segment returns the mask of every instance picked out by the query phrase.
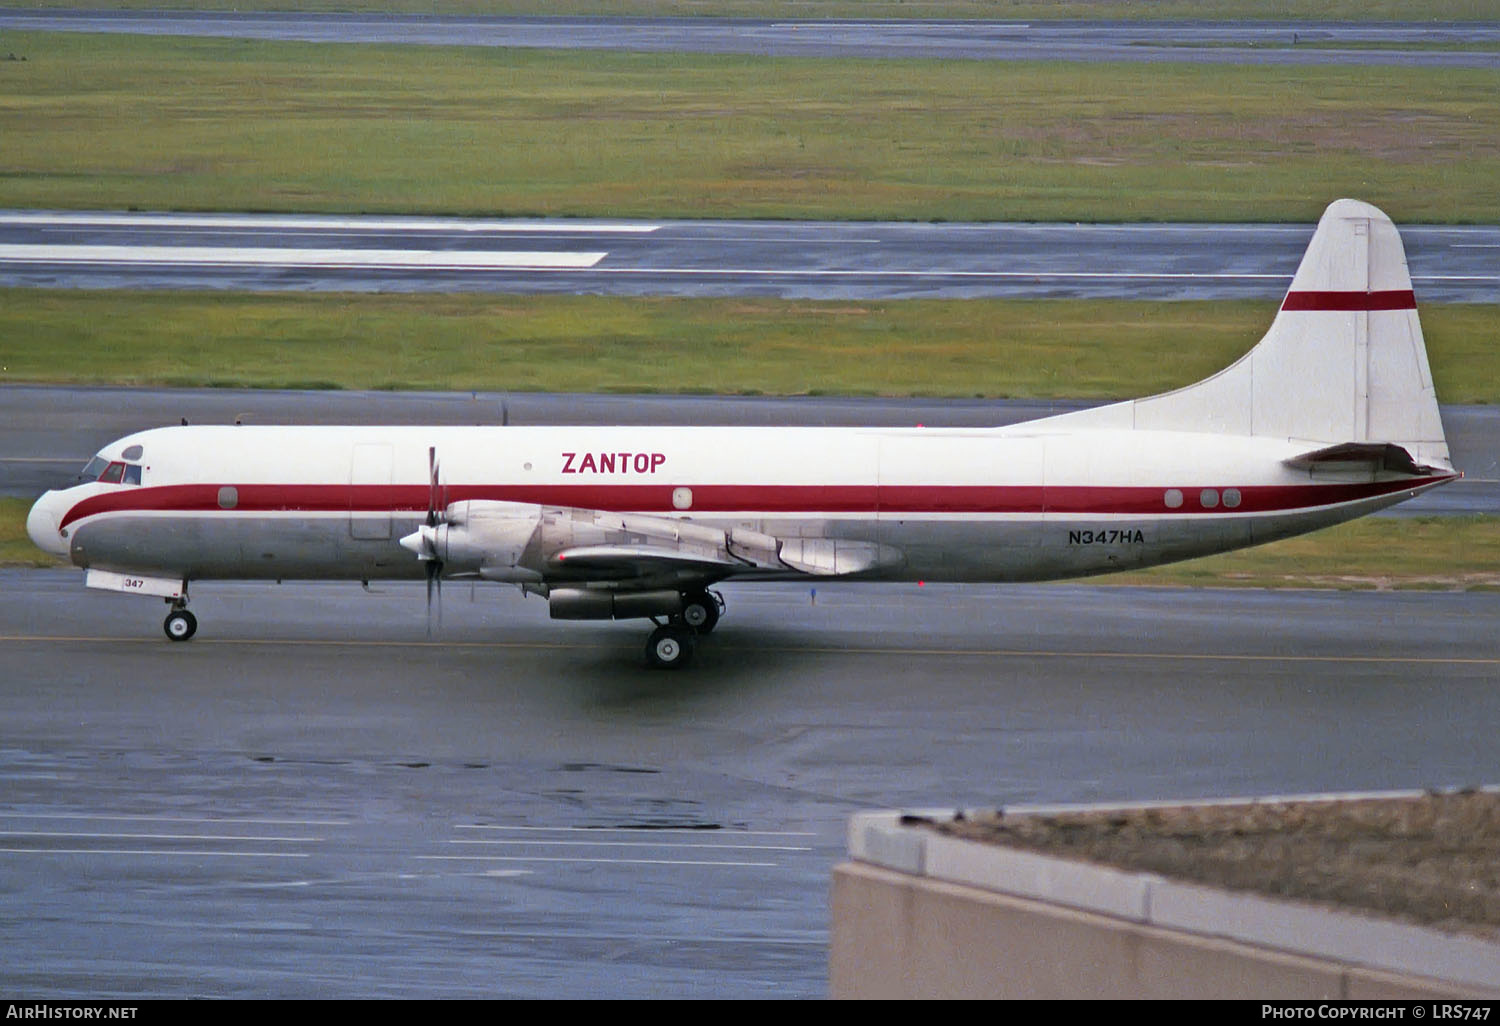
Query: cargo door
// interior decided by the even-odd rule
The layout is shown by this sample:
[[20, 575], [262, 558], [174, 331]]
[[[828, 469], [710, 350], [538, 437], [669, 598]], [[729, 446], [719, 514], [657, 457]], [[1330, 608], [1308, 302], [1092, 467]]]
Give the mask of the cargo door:
[[392, 521], [390, 510], [392, 504], [393, 458], [392, 445], [384, 443], [358, 443], [353, 446], [351, 462], [349, 497], [349, 525], [351, 538], [362, 540], [389, 540], [392, 535]]

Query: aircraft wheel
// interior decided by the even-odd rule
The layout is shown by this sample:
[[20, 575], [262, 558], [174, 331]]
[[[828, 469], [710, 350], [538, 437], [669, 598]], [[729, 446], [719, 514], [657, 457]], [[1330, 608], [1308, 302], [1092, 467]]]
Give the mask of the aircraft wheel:
[[177, 609], [169, 613], [164, 622], [164, 632], [169, 639], [175, 642], [186, 641], [193, 637], [197, 629], [197, 621], [195, 616], [186, 609]]
[[674, 624], [668, 624], [653, 631], [648, 640], [645, 653], [648, 666], [655, 669], [678, 669], [690, 662], [694, 649], [694, 634], [691, 629]]
[[679, 615], [682, 623], [691, 628], [698, 634], [707, 634], [712, 632], [721, 615], [721, 605], [716, 596], [708, 591], [686, 592], [683, 597], [683, 605]]

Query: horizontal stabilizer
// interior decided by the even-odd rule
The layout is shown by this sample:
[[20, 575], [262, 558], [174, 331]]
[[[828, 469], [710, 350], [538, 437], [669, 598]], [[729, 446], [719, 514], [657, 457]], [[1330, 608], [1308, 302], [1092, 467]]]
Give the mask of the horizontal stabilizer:
[[1304, 469], [1334, 469], [1359, 466], [1372, 469], [1418, 476], [1439, 472], [1439, 468], [1417, 464], [1406, 448], [1390, 443], [1372, 443], [1348, 442], [1303, 453], [1284, 461], [1286, 465]]

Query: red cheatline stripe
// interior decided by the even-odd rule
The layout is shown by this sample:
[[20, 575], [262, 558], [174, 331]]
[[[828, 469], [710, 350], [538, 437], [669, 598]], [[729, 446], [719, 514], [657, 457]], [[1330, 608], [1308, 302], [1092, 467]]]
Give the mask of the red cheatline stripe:
[[[1242, 502], [1234, 508], [1201, 506], [1202, 486], [1170, 485], [1183, 494], [1183, 505], [1168, 510], [1163, 501], [1167, 487], [899, 486], [850, 485], [846, 486], [692, 485], [692, 514], [738, 512], [879, 515], [892, 518], [926, 514], [1075, 514], [1168, 515], [1210, 512], [1219, 514], [1286, 511], [1369, 498], [1415, 488], [1447, 479], [1451, 474], [1376, 483], [1239, 487]], [[430, 493], [426, 485], [305, 485], [239, 484], [234, 513], [294, 512], [423, 514]], [[447, 485], [444, 492], [447, 503], [469, 500], [500, 501], [612, 511], [681, 515], [673, 501], [673, 485], [597, 484], [564, 485]], [[102, 513], [165, 512], [217, 512], [219, 484], [148, 487], [125, 486], [82, 500], [66, 513], [60, 527]]]
[[1407, 290], [1370, 291], [1289, 291], [1281, 309], [1288, 311], [1380, 311], [1416, 309], [1414, 291]]

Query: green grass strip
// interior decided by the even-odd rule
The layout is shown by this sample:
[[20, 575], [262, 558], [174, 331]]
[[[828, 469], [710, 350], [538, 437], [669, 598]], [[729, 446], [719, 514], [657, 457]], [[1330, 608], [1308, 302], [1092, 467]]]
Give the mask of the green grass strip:
[[325, 44], [73, 34], [6, 33], [0, 50], [27, 58], [0, 64], [0, 207], [385, 212], [501, 215], [968, 220], [1314, 221], [1331, 199], [1350, 195], [1379, 205], [1400, 223], [1500, 222], [1500, 72], [1495, 69], [823, 59]]
[[1125, 585], [1334, 588], [1345, 590], [1500, 590], [1500, 515], [1426, 516], [1407, 518], [1365, 518], [1307, 535], [1252, 548], [1158, 568], [1146, 572], [1116, 575], [1100, 581]]
[[[1220, 20], [1383, 21], [1496, 20], [1493, 0], [1136, 0], [1130, 3], [1119, 0], [294, 0], [198, 0], [192, 6], [198, 10], [393, 13], [476, 15], [697, 17], [777, 19], [912, 19], [1058, 20], [1081, 19], [1134, 20], [1197, 19]], [[26, 8], [157, 9], [173, 6], [160, 0], [25, 0]]]
[[[967, 299], [852, 302], [771, 299], [317, 293], [309, 294], [0, 289], [0, 381], [195, 387], [862, 395], [1108, 399], [1147, 395], [1200, 380], [1235, 360], [1257, 342], [1275, 314], [1272, 301], [1174, 302]], [[1500, 305], [1424, 306], [1422, 318], [1439, 397], [1453, 403], [1500, 403]]]

